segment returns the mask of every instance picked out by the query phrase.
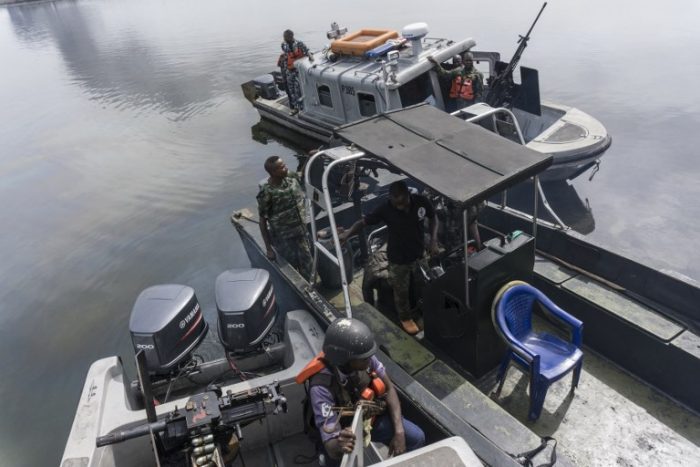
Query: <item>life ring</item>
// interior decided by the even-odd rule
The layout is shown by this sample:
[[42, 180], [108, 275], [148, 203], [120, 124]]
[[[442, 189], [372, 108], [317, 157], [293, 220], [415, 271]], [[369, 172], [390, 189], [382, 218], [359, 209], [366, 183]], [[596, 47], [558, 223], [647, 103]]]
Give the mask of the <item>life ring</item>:
[[356, 56], [363, 56], [368, 51], [382, 45], [388, 40], [398, 38], [398, 32], [393, 30], [373, 29], [362, 29], [347, 35], [340, 39], [334, 40], [331, 44], [331, 51], [335, 53]]

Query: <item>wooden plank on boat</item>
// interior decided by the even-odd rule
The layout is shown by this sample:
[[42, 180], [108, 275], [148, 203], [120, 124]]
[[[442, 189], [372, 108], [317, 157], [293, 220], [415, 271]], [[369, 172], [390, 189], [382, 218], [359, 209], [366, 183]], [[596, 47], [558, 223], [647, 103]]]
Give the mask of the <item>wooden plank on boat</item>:
[[700, 359], [700, 336], [693, 333], [688, 330], [686, 330], [673, 340], [672, 344], [677, 347], [692, 355], [698, 359]]
[[[445, 406], [428, 388], [418, 382], [380, 350], [377, 356], [385, 364], [387, 372], [399, 391], [415, 402], [421, 409], [427, 413], [452, 435], [459, 436], [463, 438], [474, 452], [488, 465], [519, 467], [521, 464], [511, 457], [499, 446], [489, 439], [473, 425], [462, 418], [450, 408]], [[525, 447], [520, 452], [530, 449], [529, 445]]]
[[492, 442], [507, 452], [514, 453], [522, 452], [527, 447], [537, 447], [540, 443], [540, 438], [486, 395], [442, 361], [438, 360], [416, 374], [415, 379], [459, 417], [467, 422]]
[[560, 284], [567, 280], [568, 280], [577, 275], [577, 273], [567, 268], [557, 264], [540, 256], [536, 256], [534, 267], [535, 273], [545, 278], [555, 284]]
[[606, 286], [584, 277], [577, 276], [561, 284], [563, 288], [591, 302], [606, 311], [638, 327], [664, 341], [669, 341], [683, 331], [683, 327], [668, 319], [646, 306], [635, 301]]
[[353, 317], [363, 321], [373, 332], [379, 346], [384, 349], [397, 364], [410, 374], [415, 373], [435, 360], [434, 354], [426, 349], [414, 338], [408, 335], [390, 320], [374, 308], [365, 303], [352, 306]]

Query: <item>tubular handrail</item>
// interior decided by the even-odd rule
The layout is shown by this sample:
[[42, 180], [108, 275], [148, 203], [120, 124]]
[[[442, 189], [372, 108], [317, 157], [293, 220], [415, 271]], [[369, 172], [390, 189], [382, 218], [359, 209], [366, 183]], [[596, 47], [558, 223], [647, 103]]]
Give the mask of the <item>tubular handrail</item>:
[[[466, 122], [474, 123], [490, 116], [496, 117], [495, 116], [500, 113], [504, 113], [511, 118], [520, 142], [524, 147], [526, 144], [518, 121], [514, 113], [509, 109], [502, 107], [498, 108], [494, 108], [464, 120]], [[553, 218], [560, 228], [567, 231], [570, 227], [565, 224], [554, 211], [547, 200], [538, 177], [535, 177], [536, 188], [539, 195], [545, 208]], [[463, 113], [467, 113], [466, 109], [460, 109], [450, 114], [454, 116], [458, 116]], [[506, 192], [504, 191], [502, 203], [502, 207], [505, 207], [506, 203]], [[495, 132], [500, 135], [496, 126], [494, 122]]]
[[[319, 251], [339, 267], [346, 315], [348, 319], [352, 317], [352, 313], [349, 290], [341, 244], [337, 231], [337, 227], [333, 210], [330, 192], [328, 185], [328, 177], [332, 169], [337, 165], [359, 159], [365, 156], [365, 152], [357, 151], [345, 156], [335, 158], [325, 167], [322, 177], [322, 192], [324, 201], [323, 205], [314, 200], [315, 188], [311, 183], [309, 177], [311, 165], [320, 157], [329, 154], [330, 149], [317, 152], [311, 157], [305, 167], [304, 174], [307, 196], [307, 205], [309, 209], [314, 251], [312, 270], [312, 285], [316, 284], [318, 255]], [[316, 214], [313, 207], [314, 203], [326, 211], [330, 226], [330, 231], [336, 254], [332, 253], [320, 243], [317, 237]]]
[[[513, 112], [509, 109], [502, 107], [497, 107], [499, 108], [494, 108], [467, 119], [464, 120], [471, 123], [479, 121], [487, 117], [496, 115], [499, 113], [504, 113], [511, 117], [514, 123], [515, 128], [519, 139], [522, 145], [526, 145], [519, 123]], [[460, 109], [450, 114], [455, 116], [467, 112], [463, 109]], [[498, 135], [498, 132], [496, 127], [496, 131]]]
[[384, 225], [370, 232], [367, 238], [367, 243], [370, 244], [374, 237], [380, 233], [388, 229], [387, 225]]

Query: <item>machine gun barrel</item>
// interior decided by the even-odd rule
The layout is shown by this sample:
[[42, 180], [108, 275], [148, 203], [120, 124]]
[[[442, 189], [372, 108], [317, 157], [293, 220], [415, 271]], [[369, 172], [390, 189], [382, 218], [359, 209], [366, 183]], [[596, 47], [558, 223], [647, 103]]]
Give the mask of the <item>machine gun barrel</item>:
[[115, 444], [132, 439], [147, 435], [151, 431], [156, 432], [161, 431], [166, 428], [167, 423], [166, 419], [141, 425], [129, 429], [111, 433], [103, 436], [99, 436], [96, 440], [96, 446], [99, 447]]
[[[275, 415], [281, 412], [287, 412], [287, 402], [279, 387], [279, 383], [273, 383], [237, 393], [229, 393], [218, 397], [217, 403], [219, 411], [211, 423], [232, 426], [264, 418], [267, 414], [266, 406], [271, 405], [275, 408], [270, 411]], [[157, 433], [162, 432], [171, 424], [181, 424], [186, 431], [192, 418], [188, 421], [188, 412], [187, 407], [183, 409], [177, 409], [154, 422], [146, 423], [124, 430], [112, 432], [96, 438], [96, 446], [101, 447], [125, 441], [147, 435], [151, 432]], [[216, 398], [214, 391], [193, 396], [188, 404], [199, 397], [209, 394]]]
[[505, 103], [510, 101], [513, 97], [513, 90], [514, 86], [513, 77], [513, 73], [528, 43], [531, 33], [548, 3], [544, 2], [535, 19], [524, 36], [519, 36], [518, 43], [518, 47], [510, 60], [503, 70], [492, 80], [489, 87], [489, 91], [485, 99], [488, 104], [493, 107], [500, 107]]

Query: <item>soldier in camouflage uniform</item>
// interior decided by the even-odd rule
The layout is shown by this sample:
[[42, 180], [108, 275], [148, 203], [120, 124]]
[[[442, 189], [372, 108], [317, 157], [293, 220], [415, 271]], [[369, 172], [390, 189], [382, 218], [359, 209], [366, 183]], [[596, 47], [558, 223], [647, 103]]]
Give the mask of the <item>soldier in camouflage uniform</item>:
[[291, 110], [291, 114], [294, 115], [303, 109], [302, 93], [299, 78], [298, 70], [296, 68], [295, 61], [303, 57], [309, 57], [309, 61], [313, 61], [313, 57], [309, 54], [309, 50], [303, 42], [294, 39], [294, 33], [290, 30], [286, 30], [283, 34], [284, 41], [281, 44], [282, 53], [280, 56], [278, 63], [285, 79], [286, 87], [289, 98], [289, 106]]
[[305, 223], [305, 204], [304, 193], [301, 186], [299, 174], [289, 171], [285, 163], [277, 156], [272, 156], [265, 161], [265, 169], [270, 175], [269, 179], [262, 186], [257, 196], [261, 232], [266, 248], [267, 257], [271, 260], [276, 259], [275, 249], [281, 255], [308, 280], [310, 278], [312, 263], [309, 240]]

